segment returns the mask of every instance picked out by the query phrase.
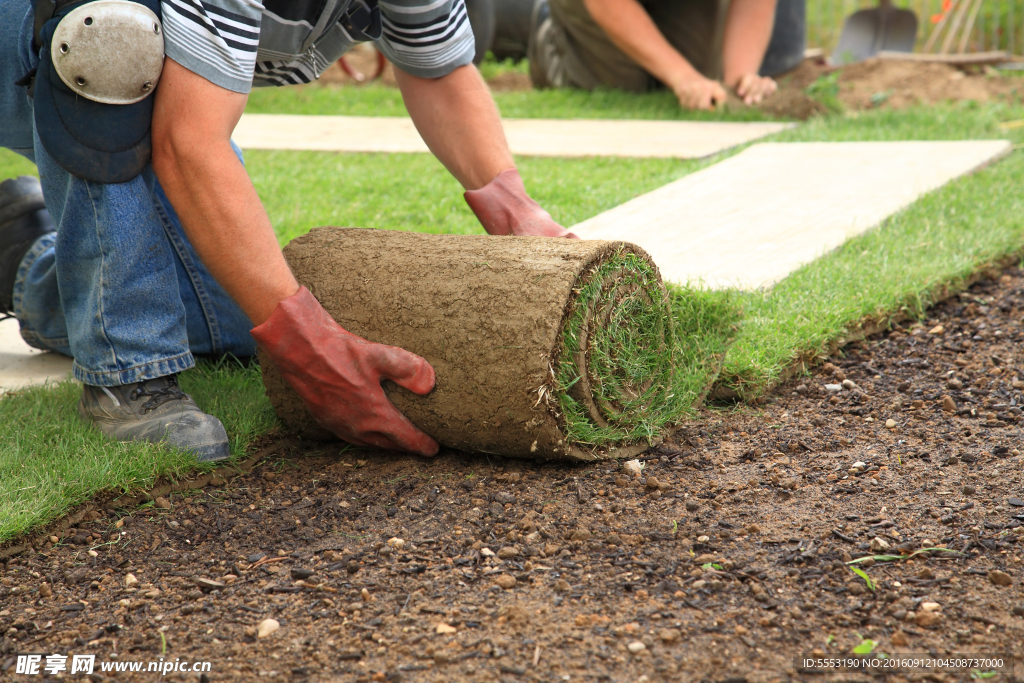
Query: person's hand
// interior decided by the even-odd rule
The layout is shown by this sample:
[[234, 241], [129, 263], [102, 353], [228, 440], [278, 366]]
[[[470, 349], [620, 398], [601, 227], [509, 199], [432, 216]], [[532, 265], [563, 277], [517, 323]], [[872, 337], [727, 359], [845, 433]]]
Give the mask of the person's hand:
[[772, 95], [777, 89], [777, 85], [775, 81], [768, 77], [762, 77], [756, 74], [745, 74], [739, 78], [736, 84], [735, 89], [737, 95], [747, 105], [757, 104]]
[[464, 198], [488, 234], [500, 235], [559, 237], [578, 239], [576, 235], [568, 231], [552, 219], [550, 215], [531, 198], [527, 194], [521, 177], [514, 167], [500, 173], [481, 189], [464, 192]]
[[353, 445], [405, 451], [431, 457], [439, 451], [439, 445], [395, 408], [384, 392], [381, 382], [386, 379], [419, 395], [426, 395], [434, 388], [435, 372], [426, 360], [400, 348], [373, 343], [348, 332], [338, 325], [304, 286], [297, 293], [281, 301], [267, 320], [252, 330], [251, 334], [291, 387], [296, 391], [319, 424]]
[[727, 94], [724, 88], [719, 82], [708, 79], [698, 74], [694, 77], [682, 79], [675, 83], [671, 87], [681, 106], [686, 109], [711, 110], [725, 102], [727, 98]]

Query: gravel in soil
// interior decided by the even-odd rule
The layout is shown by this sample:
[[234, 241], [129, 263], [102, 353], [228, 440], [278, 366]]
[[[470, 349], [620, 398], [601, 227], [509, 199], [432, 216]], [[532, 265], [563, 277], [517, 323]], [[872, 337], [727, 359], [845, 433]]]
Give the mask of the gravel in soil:
[[[212, 661], [207, 680], [356, 681], [775, 681], [803, 679], [795, 655], [846, 655], [865, 638], [877, 642], [876, 652], [946, 655], [1020, 653], [1024, 634], [1024, 568], [1020, 538], [1024, 530], [1021, 436], [1023, 272], [1012, 269], [931, 310], [927, 319], [847, 347], [811, 375], [788, 382], [760, 406], [708, 409], [700, 421], [641, 458], [642, 469], [606, 463], [574, 466], [447, 452], [432, 460], [300, 446], [221, 486], [169, 496], [150, 507], [97, 512], [34, 552], [7, 559], [0, 581], [0, 679], [12, 679], [16, 653], [94, 653], [98, 659]], [[903, 556], [903, 560], [862, 562], [871, 587], [845, 563], [876, 553]], [[849, 671], [813, 680], [867, 681], [872, 677]], [[113, 680], [152, 680], [152, 674], [118, 674]], [[927, 677], [934, 681], [966, 680], [964, 673]], [[196, 680], [196, 674], [168, 674], [167, 680]], [[925, 680], [890, 674], [887, 681]]]

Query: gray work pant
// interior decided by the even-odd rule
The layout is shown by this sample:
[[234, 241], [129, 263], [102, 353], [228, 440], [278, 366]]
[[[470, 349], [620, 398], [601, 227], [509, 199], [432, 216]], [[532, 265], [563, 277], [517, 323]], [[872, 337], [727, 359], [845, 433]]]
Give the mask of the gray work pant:
[[[642, 93], [658, 86], [657, 80], [614, 45], [603, 29], [595, 22], [581, 0], [550, 0], [551, 17], [538, 27], [530, 45], [530, 72], [534, 87], [567, 87], [591, 90], [601, 86]], [[667, 41], [686, 58], [693, 67], [708, 78], [721, 79], [721, 55], [722, 31], [728, 0], [657, 0], [642, 4]]]

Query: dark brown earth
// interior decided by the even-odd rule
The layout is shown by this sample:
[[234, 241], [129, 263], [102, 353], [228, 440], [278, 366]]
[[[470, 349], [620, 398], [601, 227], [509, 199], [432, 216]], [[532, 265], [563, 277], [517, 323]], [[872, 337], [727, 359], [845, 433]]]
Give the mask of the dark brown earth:
[[[847, 347], [813, 374], [781, 386], [763, 406], [711, 408], [676, 438], [642, 456], [645, 469], [636, 477], [616, 464], [544, 463], [446, 451], [433, 460], [286, 442], [249, 474], [141, 507], [110, 508], [5, 563], [0, 583], [0, 679], [14, 680], [15, 653], [84, 653], [135, 661], [177, 658], [212, 661], [211, 681], [275, 681], [964, 681], [967, 672], [877, 676], [856, 672], [815, 675], [799, 672], [794, 658], [801, 654], [844, 656], [865, 639], [876, 641], [876, 652], [950, 655], [1024, 654], [1024, 568], [1020, 538], [1024, 527], [1021, 434], [1023, 272], [1014, 268], [935, 308], [924, 320]], [[884, 545], [895, 555], [944, 546], [902, 561], [860, 564], [875, 584], [872, 591], [845, 563]], [[278, 621], [280, 629], [262, 640], [254, 635], [267, 618]], [[1024, 680], [1024, 661], [1014, 676], [999, 674], [990, 681]], [[151, 673], [112, 680], [155, 681]]]

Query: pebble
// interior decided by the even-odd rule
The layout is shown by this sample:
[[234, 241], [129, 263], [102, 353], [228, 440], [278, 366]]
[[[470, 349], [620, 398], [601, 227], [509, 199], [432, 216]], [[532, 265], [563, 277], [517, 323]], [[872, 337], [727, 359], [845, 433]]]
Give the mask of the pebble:
[[646, 650], [646, 646], [643, 642], [639, 641], [631, 641], [627, 646], [628, 650], [635, 655], [640, 653]]
[[841, 392], [843, 388], [841, 384], [825, 384], [824, 387], [825, 391], [832, 393], [836, 393]]
[[920, 609], [925, 612], [935, 612], [941, 610], [941, 605], [936, 602], [922, 602], [920, 605]]
[[453, 634], [457, 632], [456, 628], [444, 622], [441, 622], [436, 625], [435, 632], [438, 634]]
[[170, 501], [164, 497], [158, 497], [155, 501], [155, 507], [159, 509], [163, 509], [168, 510], [172, 508]]
[[700, 506], [698, 502], [694, 500], [687, 500], [685, 503], [685, 507], [687, 511], [692, 512], [699, 510]]
[[1019, 507], [1024, 507], [1024, 500], [1014, 497], [1010, 497], [1007, 502], [1010, 506]]
[[1007, 573], [999, 570], [993, 570], [988, 575], [989, 579], [994, 585], [1002, 587], [1012, 586], [1013, 582], [1013, 578]]
[[644, 468], [644, 465], [638, 460], [634, 459], [623, 463], [623, 469], [630, 475], [634, 477], [639, 476]]
[[946, 331], [943, 325], [939, 324], [929, 330], [927, 334], [934, 335], [941, 335]]
[[932, 628], [938, 625], [943, 620], [943, 616], [941, 612], [929, 612], [923, 611], [915, 614], [915, 623], [922, 628]]
[[131, 573], [127, 573], [124, 579], [124, 583], [126, 587], [132, 587], [136, 586], [139, 582], [137, 578]]
[[482, 547], [479, 551], [482, 556], [487, 557], [495, 557], [495, 552], [486, 547]]
[[1024, 617], [1024, 603], [1013, 607], [1011, 611], [1013, 615], [1017, 616]]
[[697, 556], [693, 559], [693, 563], [701, 565], [708, 563], [712, 563], [718, 561], [715, 555], [709, 553], [705, 553]]
[[510, 546], [506, 546], [499, 549], [497, 555], [499, 559], [506, 560], [511, 559], [517, 556], [520, 552], [515, 548]]
[[257, 638], [262, 639], [268, 637], [280, 629], [280, 623], [274, 619], [265, 619], [257, 626]]
[[567, 581], [563, 579], [559, 579], [553, 586], [553, 590], [557, 592], [568, 592], [571, 587]]
[[39, 593], [40, 597], [44, 598], [48, 598], [52, 597], [52, 589], [49, 583], [42, 583], [39, 588]]
[[964, 495], [972, 495], [976, 493], [976, 487], [972, 485], [965, 485], [962, 490]]
[[198, 578], [194, 581], [201, 589], [208, 590], [214, 590], [224, 588], [225, 584], [222, 582], [204, 578]]
[[897, 425], [896, 421], [895, 420], [890, 418], [891, 419], [887, 419], [885, 424], [886, 428], [890, 429], [894, 429]]
[[666, 629], [662, 629], [658, 631], [658, 637], [663, 643], [670, 644], [676, 642], [681, 639], [682, 635], [680, 630], [676, 629], [668, 628]]
[[495, 584], [501, 588], [507, 590], [514, 588], [517, 583], [516, 578], [508, 574], [501, 574], [495, 578]]
[[905, 647], [909, 646], [910, 642], [909, 638], [905, 632], [897, 630], [893, 633], [890, 639], [891, 643], [895, 646], [900, 647]]
[[886, 541], [880, 537], [876, 537], [871, 540], [870, 545], [871, 550], [876, 553], [881, 552], [890, 548], [890, 544]]
[[659, 481], [654, 475], [648, 477], [645, 485], [647, 490], [655, 490], [659, 489], [661, 485]]
[[400, 550], [404, 547], [405, 543], [403, 539], [396, 537], [392, 537], [386, 542], [388, 546], [396, 550]]
[[290, 570], [290, 574], [293, 580], [299, 581], [308, 579], [313, 576], [315, 572], [311, 570], [304, 568], [295, 567]]
[[52, 543], [55, 544], [59, 543], [60, 539], [56, 536], [50, 536], [48, 540]]
[[842, 388], [851, 391], [855, 390], [859, 390], [859, 386], [853, 381], [849, 379], [844, 379], [841, 384]]

